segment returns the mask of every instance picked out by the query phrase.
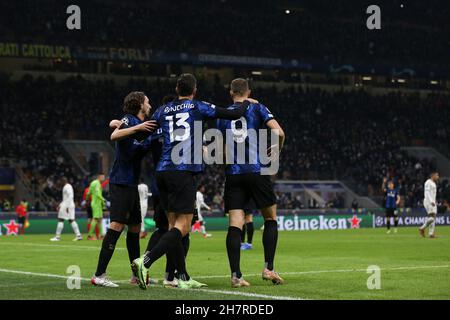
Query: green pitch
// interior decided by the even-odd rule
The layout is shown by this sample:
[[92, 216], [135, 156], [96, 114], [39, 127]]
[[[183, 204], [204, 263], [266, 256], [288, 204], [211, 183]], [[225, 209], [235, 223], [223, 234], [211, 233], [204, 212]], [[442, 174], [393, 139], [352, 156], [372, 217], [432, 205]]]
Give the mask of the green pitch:
[[[333, 231], [280, 232], [275, 267], [287, 281], [284, 286], [276, 286], [262, 281], [260, 275], [263, 264], [263, 254], [260, 229], [255, 231], [254, 250], [242, 252], [241, 263], [245, 277], [251, 284], [250, 288], [231, 289], [225, 246], [225, 232], [213, 232], [213, 238], [204, 239], [198, 234], [191, 234], [191, 244], [187, 264], [192, 277], [210, 285], [207, 290], [193, 290], [165, 289], [159, 286], [152, 286], [146, 292], [127, 284], [130, 274], [124, 236], [120, 239], [108, 270], [111, 280], [121, 280], [119, 289], [93, 287], [88, 280], [95, 271], [101, 241], [90, 241], [72, 242], [73, 235], [64, 234], [61, 242], [53, 243], [49, 241], [51, 235], [34, 235], [18, 237], [0, 236], [0, 299], [271, 299], [282, 298], [311, 299], [450, 299], [450, 227], [437, 227], [438, 239], [420, 238], [416, 228], [400, 228], [398, 234], [387, 235], [384, 229], [368, 229]], [[381, 290], [371, 290], [367, 289], [367, 267], [374, 264], [381, 268]], [[70, 265], [79, 265], [81, 272], [81, 289], [69, 290], [66, 285], [69, 274], [65, 272]], [[164, 274], [165, 257], [151, 268], [151, 276], [160, 279]], [[147, 241], [141, 240], [141, 251], [145, 248]]]

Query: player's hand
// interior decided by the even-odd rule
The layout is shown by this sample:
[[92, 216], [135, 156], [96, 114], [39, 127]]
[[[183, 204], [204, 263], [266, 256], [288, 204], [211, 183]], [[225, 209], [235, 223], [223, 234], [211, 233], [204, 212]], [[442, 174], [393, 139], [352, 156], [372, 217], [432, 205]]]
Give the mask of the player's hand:
[[432, 204], [431, 202], [431, 206], [434, 207], [437, 205], [433, 202]]
[[122, 124], [122, 121], [120, 120], [115, 120], [117, 119], [113, 120], [109, 123], [109, 127], [115, 129], [115, 128], [119, 128]]
[[246, 100], [253, 104], [255, 104], [259, 103], [259, 101], [255, 99], [251, 98], [246, 98]]
[[136, 130], [139, 131], [141, 131], [152, 132], [156, 130], [158, 126], [157, 122], [154, 120], [149, 120], [151, 121], [146, 121], [136, 126]]

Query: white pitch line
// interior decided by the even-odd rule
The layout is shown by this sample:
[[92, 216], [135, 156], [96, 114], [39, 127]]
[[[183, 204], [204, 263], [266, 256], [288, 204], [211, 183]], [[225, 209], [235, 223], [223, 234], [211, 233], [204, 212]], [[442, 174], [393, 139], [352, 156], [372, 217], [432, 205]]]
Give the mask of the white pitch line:
[[[45, 247], [51, 247], [53, 248], [58, 247], [62, 248], [79, 249], [83, 249], [100, 250], [101, 246], [96, 247], [94, 246], [87, 246], [73, 245], [69, 245], [51, 244], [30, 243], [9, 242], [6, 242], [0, 241], [0, 245], [3, 244], [11, 245], [12, 244], [17, 245]], [[116, 247], [115, 250], [124, 250], [127, 248], [120, 247]]]
[[40, 273], [32, 272], [15, 270], [5, 269], [0, 269], [0, 272], [9, 273], [19, 274], [26, 275], [37, 276], [53, 278], [68, 279], [69, 277], [72, 279], [78, 279], [84, 281], [90, 281], [91, 279], [76, 277], [71, 276], [55, 275], [57, 274]]
[[[291, 272], [280, 272], [281, 275], [291, 275], [314, 274], [329, 273], [362, 272], [367, 272], [367, 269], [336, 269], [332, 270], [315, 270], [311, 271]], [[450, 268], [450, 265], [441, 265], [439, 266], [413, 266], [399, 267], [381, 268], [380, 271], [388, 271], [407, 270], [422, 269], [445, 268]], [[195, 278], [203, 279], [218, 278], [227, 278], [231, 275], [207, 275], [205, 276], [196, 276]], [[245, 277], [261, 276], [260, 272], [259, 274], [244, 274]]]
[[193, 290], [213, 293], [217, 293], [229, 295], [236, 295], [249, 297], [256, 298], [262, 298], [276, 300], [306, 300], [308, 299], [294, 297], [286, 296], [276, 296], [261, 294], [251, 293], [239, 291], [227, 291], [223, 290], [205, 289], [193, 289]]
[[[262, 298], [276, 300], [306, 300], [301, 298], [291, 297], [275, 296], [269, 295], [252, 293], [237, 291], [230, 291], [207, 289], [190, 289], [190, 291], [203, 291], [203, 292], [228, 295], [234, 295], [250, 297], [258, 298]], [[79, 279], [83, 281], [90, 281], [91, 279], [84, 278], [80, 278], [68, 276], [44, 273], [40, 273], [24, 271], [5, 269], [0, 269], [0, 272], [9, 273], [37, 276], [53, 278], [68, 279], [69, 277], [72, 279]], [[125, 281], [124, 279], [119, 282]]]

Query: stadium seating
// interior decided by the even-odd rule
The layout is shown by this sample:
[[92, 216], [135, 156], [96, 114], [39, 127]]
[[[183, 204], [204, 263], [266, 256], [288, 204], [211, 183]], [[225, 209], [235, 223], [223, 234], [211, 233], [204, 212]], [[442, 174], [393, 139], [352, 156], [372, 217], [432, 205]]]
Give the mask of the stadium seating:
[[[380, 3], [383, 8], [383, 28], [375, 33], [362, 27], [367, 17], [365, 10], [370, 3], [363, 1], [301, 1], [288, 1], [281, 5], [274, 1], [238, 1], [234, 0], [204, 1], [194, 7], [188, 2], [153, 1], [148, 3], [137, 1], [111, 1], [107, 3], [94, 1], [78, 1], [83, 16], [82, 29], [71, 33], [65, 26], [67, 2], [55, 0], [40, 1], [26, 0], [19, 3], [4, 1], [0, 4], [0, 27], [3, 41], [44, 42], [95, 46], [110, 45], [117, 47], [146, 47], [158, 52], [218, 53], [223, 54], [277, 57], [300, 59], [333, 63], [381, 63], [385, 64], [400, 63], [407, 66], [448, 67], [449, 40], [445, 31], [449, 28], [449, 8], [444, 4], [424, 9], [421, 1], [408, 1], [408, 5], [399, 15], [399, 1]], [[14, 19], [13, 10], [21, 10], [21, 19]], [[292, 5], [289, 16], [285, 12], [285, 7]], [[185, 28], [184, 24], [188, 19], [190, 28]], [[128, 28], [121, 28], [125, 23]]]

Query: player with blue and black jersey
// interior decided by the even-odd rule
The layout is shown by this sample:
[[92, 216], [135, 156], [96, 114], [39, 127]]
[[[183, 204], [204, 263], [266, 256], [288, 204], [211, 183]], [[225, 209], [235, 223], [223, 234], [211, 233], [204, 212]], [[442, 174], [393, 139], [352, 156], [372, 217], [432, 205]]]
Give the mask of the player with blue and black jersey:
[[[240, 252], [242, 228], [245, 222], [245, 211], [252, 200], [265, 218], [264, 224], [263, 241], [265, 260], [265, 264], [262, 274], [263, 280], [270, 280], [275, 284], [282, 284], [283, 280], [274, 269], [274, 258], [276, 249], [278, 234], [276, 211], [276, 200], [270, 176], [262, 174], [263, 165], [262, 165], [259, 152], [260, 144], [259, 130], [272, 129], [278, 137], [277, 144], [280, 151], [283, 146], [285, 137], [282, 129], [267, 107], [259, 103], [251, 103], [242, 118], [235, 120], [218, 120], [217, 126], [226, 138], [226, 152], [234, 154], [231, 163], [227, 159], [225, 187], [225, 207], [229, 214], [230, 223], [226, 241], [227, 250], [231, 271], [231, 287], [238, 287], [249, 286], [248, 282], [243, 279], [240, 269]], [[247, 100], [251, 92], [247, 80], [238, 78], [231, 82], [230, 93], [234, 103], [229, 107], [230, 111], [242, 105], [243, 101]], [[256, 137], [257, 141], [250, 139], [250, 136]], [[244, 149], [244, 153], [239, 153], [238, 149]]]
[[[125, 114], [121, 121], [111, 126], [116, 128], [111, 136], [111, 140], [115, 142], [115, 160], [110, 175], [110, 198], [111, 202], [110, 213], [111, 223], [103, 241], [95, 274], [91, 280], [92, 284], [102, 286], [115, 287], [119, 286], [106, 278], [106, 270], [114, 252], [115, 246], [126, 224], [128, 228], [126, 243], [130, 262], [139, 257], [140, 253], [139, 240], [139, 234], [141, 227], [141, 214], [138, 189], [138, 184], [140, 176], [141, 162], [147, 150], [141, 141], [158, 127], [154, 121], [144, 121], [151, 109], [147, 96], [142, 92], [132, 92], [125, 97], [123, 110]], [[131, 283], [137, 283], [136, 277], [133, 273]]]
[[163, 255], [167, 253], [173, 257], [178, 275], [178, 288], [197, 288], [206, 286], [190, 278], [186, 270], [184, 252], [181, 239], [189, 233], [194, 212], [194, 206], [196, 194], [196, 188], [194, 180], [194, 175], [203, 171], [203, 159], [202, 140], [203, 120], [214, 118], [239, 119], [245, 112], [251, 101], [243, 101], [242, 105], [232, 110], [216, 107], [215, 105], [193, 99], [197, 90], [197, 82], [193, 74], [182, 74], [177, 81], [176, 90], [178, 97], [174, 100], [158, 108], [152, 117], [162, 129], [164, 142], [161, 157], [156, 169], [156, 178], [162, 204], [168, 214], [170, 231], [163, 235], [155, 247], [133, 263], [137, 269], [141, 288], [146, 289], [145, 278], [151, 265]]
[[[161, 196], [156, 182], [155, 172], [150, 172], [152, 197], [154, 213], [153, 218], [155, 222], [155, 230], [152, 234], [148, 242], [146, 252], [150, 251], [154, 248], [161, 238], [169, 229], [169, 224], [166, 210], [165, 210], [161, 201]], [[164, 141], [162, 133], [162, 128], [158, 128], [151, 136], [147, 138], [144, 144], [150, 149], [155, 170], [161, 157]], [[178, 287], [178, 281], [175, 275], [175, 266], [169, 253], [166, 263], [166, 270], [163, 282], [163, 287], [170, 288]], [[188, 234], [182, 238], [182, 242], [185, 256], [186, 256], [189, 248], [189, 234]]]
[[386, 201], [385, 205], [386, 213], [386, 219], [387, 233], [391, 232], [390, 228], [391, 226], [391, 218], [394, 218], [394, 233], [398, 232], [397, 231], [398, 221], [399, 220], [397, 212], [397, 206], [399, 205], [400, 201], [400, 197], [397, 189], [396, 189], [393, 181], [389, 181], [387, 189], [385, 189], [385, 195]]

